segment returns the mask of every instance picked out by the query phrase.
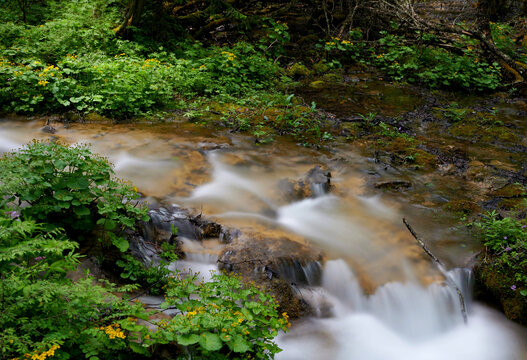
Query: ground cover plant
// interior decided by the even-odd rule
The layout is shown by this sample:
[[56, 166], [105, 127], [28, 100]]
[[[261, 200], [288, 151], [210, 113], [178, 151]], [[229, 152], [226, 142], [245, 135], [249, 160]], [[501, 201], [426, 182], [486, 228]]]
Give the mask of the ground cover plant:
[[[189, 353], [197, 357], [218, 358], [252, 357], [271, 359], [280, 350], [273, 341], [278, 332], [288, 328], [287, 313], [279, 314], [276, 301], [253, 285], [242, 283], [241, 279], [216, 274], [211, 282], [197, 282], [195, 276], [184, 277], [170, 272], [165, 266], [176, 258], [173, 245], [164, 244], [162, 256], [165, 260], [158, 266], [147, 267], [129, 255], [127, 239], [123, 235], [123, 228], [133, 229], [137, 221], [147, 219], [145, 206], [131, 203], [138, 191], [130, 185], [114, 179], [112, 167], [105, 158], [92, 154], [87, 146], [70, 146], [49, 142], [34, 142], [14, 153], [6, 154], [0, 161], [3, 171], [0, 180], [0, 320], [0, 356], [4, 359], [72, 359], [135, 359], [147, 357], [155, 358], [161, 346], [171, 346], [174, 356], [187, 358]], [[106, 248], [116, 247], [122, 254], [118, 263], [123, 270], [121, 276], [130, 283], [122, 286], [87, 275], [73, 282], [67, 273], [76, 269], [85, 254], [79, 251], [79, 242], [85, 245], [96, 241], [101, 231], [113, 241], [100, 244]], [[140, 289], [136, 282], [142, 283], [143, 290], [165, 295], [164, 308], [174, 307], [180, 310], [170, 321], [160, 324], [157, 332], [153, 332], [145, 325], [155, 313], [147, 312], [141, 303], [132, 301], [128, 292]], [[189, 321], [199, 320], [199, 326], [189, 326]]]
[[378, 40], [374, 41], [372, 45], [366, 45], [361, 30], [354, 30], [345, 38], [333, 38], [322, 46], [330, 58], [335, 57], [343, 62], [359, 63], [370, 66], [375, 66], [391, 79], [398, 82], [419, 83], [434, 88], [467, 89], [481, 91], [488, 91], [495, 90], [501, 83], [500, 65], [496, 62], [489, 63], [476, 48], [474, 42], [467, 38], [462, 38], [455, 45], [457, 52], [448, 51], [436, 46], [437, 40], [434, 35], [417, 33], [419, 41], [415, 41], [410, 37], [389, 32], [385, 30], [380, 31]]
[[174, 105], [174, 97], [183, 98], [201, 96], [230, 96], [236, 98], [243, 94], [265, 90], [276, 84], [280, 71], [279, 67], [262, 54], [251, 44], [240, 42], [230, 47], [204, 47], [201, 43], [182, 39], [168, 51], [160, 44], [151, 41], [136, 42], [118, 38], [110, 28], [121, 19], [113, 1], [98, 0], [93, 2], [85, 1], [50, 4], [51, 19], [43, 18], [35, 24], [7, 22], [0, 25], [0, 79], [4, 85], [0, 90], [0, 104], [3, 110], [21, 113], [41, 113], [75, 111], [82, 114], [94, 112], [116, 118], [127, 118], [132, 116], [149, 115]]
[[519, 292], [522, 296], [527, 297], [527, 225], [524, 220], [522, 221], [512, 217], [500, 217], [497, 212], [493, 211], [486, 214], [482, 220], [474, 223], [479, 232], [488, 254], [484, 261], [488, 263], [490, 271], [494, 271], [499, 273], [506, 278], [507, 283], [501, 285], [513, 292]]
[[21, 212], [24, 217], [31, 218], [52, 228], [58, 227], [64, 228], [69, 236], [75, 238], [79, 241], [96, 236], [105, 244], [112, 244], [124, 253], [128, 248], [128, 243], [123, 235], [125, 230], [135, 228], [137, 221], [144, 221], [148, 219], [146, 207], [133, 201], [140, 196], [133, 186], [113, 178], [113, 169], [106, 159], [91, 152], [88, 146], [84, 145], [69, 146], [58, 143], [45, 141], [41, 142], [35, 141], [16, 152], [5, 154], [0, 160], [3, 171], [0, 175], [0, 191], [1, 205], [5, 206], [9, 205]]

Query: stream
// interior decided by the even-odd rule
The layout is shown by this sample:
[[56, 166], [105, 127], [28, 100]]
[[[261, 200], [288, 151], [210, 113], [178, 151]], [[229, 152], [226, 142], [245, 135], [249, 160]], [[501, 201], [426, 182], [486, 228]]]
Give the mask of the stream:
[[[432, 360], [436, 359], [491, 360], [527, 359], [527, 330], [505, 319], [504, 315], [480, 303], [471, 300], [472, 284], [471, 272], [463, 267], [480, 246], [446, 212], [419, 205], [422, 198], [431, 199], [456, 194], [458, 187], [447, 181], [434, 187], [424, 186], [431, 181], [426, 175], [410, 174], [416, 190], [402, 195], [372, 189], [371, 181], [386, 178], [373, 159], [363, 156], [347, 144], [337, 144], [330, 150], [317, 150], [301, 147], [290, 141], [278, 138], [270, 145], [255, 145], [253, 138], [206, 129], [190, 123], [140, 124], [55, 124], [57, 134], [42, 133], [43, 120], [3, 119], [0, 123], [0, 153], [15, 149], [33, 139], [56, 138], [67, 143], [90, 143], [94, 152], [107, 156], [114, 165], [117, 176], [131, 181], [152, 204], [172, 204], [192, 209], [225, 226], [238, 229], [243, 233], [259, 233], [263, 239], [284, 237], [320, 249], [324, 255], [320, 278], [314, 281], [311, 268], [303, 269], [306, 281], [295, 288], [314, 310], [314, 315], [296, 320], [288, 333], [279, 335], [277, 342], [283, 350], [276, 359], [357, 359], [361, 360], [400, 359]], [[191, 269], [205, 275], [216, 268], [216, 261], [223, 245], [221, 241], [211, 240], [198, 242], [183, 238], [186, 258], [173, 265], [177, 269]], [[299, 199], [287, 195], [280, 186], [284, 179], [299, 179], [317, 164], [331, 172], [332, 190], [328, 193], [320, 188], [313, 188], [313, 197]], [[467, 303], [468, 323], [464, 324], [456, 291], [442, 283], [440, 274], [403, 225], [402, 217], [407, 218], [434, 251], [450, 268], [449, 274], [461, 290]]]

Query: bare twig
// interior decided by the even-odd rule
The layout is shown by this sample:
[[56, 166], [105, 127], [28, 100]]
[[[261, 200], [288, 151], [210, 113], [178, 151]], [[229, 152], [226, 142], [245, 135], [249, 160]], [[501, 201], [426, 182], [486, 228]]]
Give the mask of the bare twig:
[[437, 266], [439, 270], [445, 278], [447, 284], [454, 288], [458, 295], [461, 311], [465, 325], [468, 321], [466, 307], [464, 297], [461, 291], [455, 282], [451, 278], [447, 272], [445, 267], [443, 263], [430, 251], [422, 239], [418, 236], [414, 230], [405, 218], [402, 218], [403, 222], [407, 228], [419, 244], [423, 249], [433, 260]]

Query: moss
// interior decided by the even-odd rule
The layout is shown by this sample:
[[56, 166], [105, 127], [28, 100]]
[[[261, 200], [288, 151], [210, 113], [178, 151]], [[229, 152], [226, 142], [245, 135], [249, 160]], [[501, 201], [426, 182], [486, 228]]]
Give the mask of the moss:
[[286, 70], [287, 75], [294, 78], [305, 77], [310, 76], [311, 72], [306, 66], [300, 63], [294, 63], [293, 65]]
[[478, 212], [481, 210], [480, 206], [476, 203], [472, 201], [468, 200], [460, 199], [456, 199], [458, 200], [452, 200], [450, 201], [445, 205], [448, 210], [457, 214], [459, 214], [468, 215], [473, 213]]
[[490, 195], [496, 197], [512, 197], [519, 196], [527, 194], [527, 190], [523, 185], [514, 183], [515, 184], [509, 184], [491, 193]]
[[325, 86], [325, 82], [321, 80], [317, 80], [312, 82], [309, 84], [310, 87], [315, 88], [323, 88]]
[[314, 70], [316, 74], [323, 74], [329, 71], [330, 69], [330, 68], [325, 62], [321, 61], [319, 62], [314, 64], [313, 66], [313, 70]]
[[343, 78], [340, 74], [332, 73], [328, 73], [323, 76], [323, 80], [327, 81], [328, 82], [340, 83], [341, 82]]
[[425, 150], [417, 148], [417, 143], [404, 137], [397, 137], [392, 140], [387, 139], [382, 144], [381, 148], [390, 153], [397, 156], [399, 164], [415, 165], [420, 168], [432, 169], [436, 167], [437, 160], [436, 156], [425, 151]]
[[507, 318], [523, 325], [527, 325], [527, 297], [520, 294], [518, 290], [513, 290], [508, 284], [514, 283], [515, 281], [511, 274], [509, 274], [493, 265], [494, 260], [492, 256], [487, 254], [484, 261], [474, 268], [475, 280], [475, 297], [488, 303], [503, 311]]

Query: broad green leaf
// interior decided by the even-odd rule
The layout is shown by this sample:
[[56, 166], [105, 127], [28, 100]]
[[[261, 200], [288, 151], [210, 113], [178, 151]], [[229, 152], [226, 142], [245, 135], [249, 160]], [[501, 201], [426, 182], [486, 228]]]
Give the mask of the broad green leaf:
[[80, 216], [85, 216], [90, 215], [90, 211], [87, 207], [83, 206], [79, 207], [74, 208], [75, 215], [76, 214]]
[[251, 350], [251, 348], [250, 343], [249, 343], [240, 335], [235, 335], [233, 338], [233, 351], [241, 353], [246, 352]]
[[176, 339], [179, 345], [186, 346], [195, 344], [199, 342], [200, 340], [200, 336], [196, 334], [185, 334], [181, 335], [178, 335]]
[[104, 222], [104, 226], [106, 230], [114, 230], [116, 227], [116, 225], [115, 221], [108, 219]]
[[69, 201], [73, 199], [73, 197], [66, 191], [56, 191], [53, 195], [54, 198], [61, 201]]
[[210, 351], [216, 351], [220, 349], [221, 349], [222, 345], [221, 339], [220, 339], [219, 335], [213, 333], [207, 332], [199, 336], [199, 342], [200, 344], [205, 350]]
[[129, 246], [129, 242], [125, 239], [121, 237], [117, 237], [113, 239], [112, 242], [121, 252], [125, 252], [128, 250]]

